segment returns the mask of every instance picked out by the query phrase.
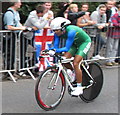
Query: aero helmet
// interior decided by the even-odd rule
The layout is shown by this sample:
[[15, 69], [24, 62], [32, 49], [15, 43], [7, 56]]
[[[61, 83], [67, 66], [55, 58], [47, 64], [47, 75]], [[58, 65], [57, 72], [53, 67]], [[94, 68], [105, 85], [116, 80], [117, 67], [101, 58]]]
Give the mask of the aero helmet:
[[68, 19], [62, 17], [58, 17], [56, 18], [51, 21], [50, 27], [52, 30], [56, 30], [61, 29], [62, 31], [64, 27], [65, 29], [65, 26], [71, 23]]

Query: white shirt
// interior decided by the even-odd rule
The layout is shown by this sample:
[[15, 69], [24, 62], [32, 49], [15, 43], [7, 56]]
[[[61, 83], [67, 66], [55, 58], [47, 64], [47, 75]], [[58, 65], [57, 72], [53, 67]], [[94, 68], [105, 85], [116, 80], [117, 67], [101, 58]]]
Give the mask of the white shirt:
[[[54, 17], [54, 15], [53, 11], [49, 10], [48, 11], [48, 12], [44, 14], [43, 18], [47, 18], [49, 13], [50, 14], [52, 15], [51, 19], [55, 18]], [[48, 22], [45, 26], [45, 28], [49, 28], [50, 24], [50, 21], [48, 21]]]

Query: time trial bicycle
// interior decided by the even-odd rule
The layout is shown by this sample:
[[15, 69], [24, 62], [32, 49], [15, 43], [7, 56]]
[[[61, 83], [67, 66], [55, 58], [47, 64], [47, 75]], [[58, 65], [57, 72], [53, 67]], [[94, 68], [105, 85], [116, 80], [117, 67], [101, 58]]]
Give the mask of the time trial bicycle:
[[[68, 92], [71, 96], [71, 91], [75, 89], [76, 84], [75, 82], [71, 82], [71, 78], [68, 74], [66, 70], [68, 69], [64, 67], [64, 63], [71, 63], [73, 60], [73, 58], [68, 59], [62, 58], [64, 57], [58, 54], [56, 54], [53, 56], [57, 58], [57, 63], [56, 63], [52, 66], [45, 69], [40, 75], [37, 80], [35, 88], [35, 95], [38, 105], [43, 109], [47, 111], [55, 109], [60, 103], [63, 98], [66, 88], [66, 82], [68, 85]], [[83, 94], [78, 96], [83, 100], [83, 101], [88, 103], [89, 102], [93, 101], [100, 93], [103, 85], [103, 73], [101, 68], [97, 62], [89, 60], [83, 60], [80, 64], [80, 66], [82, 70], [82, 80]], [[50, 57], [50, 56], [47, 51], [46, 53], [47, 55], [40, 56], [40, 58], [43, 58]]]

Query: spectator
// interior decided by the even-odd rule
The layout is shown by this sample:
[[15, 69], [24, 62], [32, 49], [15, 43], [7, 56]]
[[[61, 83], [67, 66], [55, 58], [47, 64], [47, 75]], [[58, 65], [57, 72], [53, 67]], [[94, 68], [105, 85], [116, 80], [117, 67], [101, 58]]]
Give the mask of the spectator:
[[[10, 30], [12, 30], [17, 33], [20, 31], [18, 30], [24, 30], [27, 28], [24, 26], [22, 26], [21, 22], [20, 24], [20, 19], [19, 12], [17, 11], [21, 6], [21, 1], [19, 0], [14, 1], [16, 2], [10, 2], [10, 7], [6, 10], [10, 10], [8, 11], [4, 14], [3, 22], [4, 20], [5, 29]], [[5, 46], [8, 48], [7, 54], [4, 55], [8, 57], [6, 61], [7, 61], [7, 69], [9, 70], [14, 69], [15, 57], [15, 48], [16, 50], [15, 45], [15, 37], [13, 33], [13, 37], [9, 39], [8, 39], [7, 43], [9, 44]], [[6, 77], [11, 80], [11, 76], [10, 78], [8, 73], [7, 75], [6, 73], [5, 77], [6, 79]], [[12, 48], [12, 53], [10, 57], [10, 54], [11, 52], [10, 51]], [[3, 47], [5, 45], [4, 43]], [[15, 79], [17, 79], [16, 77]]]
[[[53, 16], [49, 14], [47, 17], [44, 17], [45, 12], [46, 14], [46, 8], [42, 5], [40, 5], [35, 8], [37, 9], [31, 12], [30, 13], [25, 23], [25, 26], [30, 27], [31, 27], [35, 30], [39, 30], [38, 31], [44, 28], [48, 23], [51, 19], [52, 17]], [[30, 34], [29, 32], [28, 35], [25, 37], [31, 40], [33, 37], [35, 36], [32, 35], [33, 33]], [[37, 52], [35, 53], [37, 53], [36, 56], [37, 57], [39, 57], [38, 54], [39, 56], [39, 52]], [[39, 61], [39, 59], [36, 60]], [[31, 39], [29, 38], [31, 37]], [[37, 51], [37, 49], [35, 50]]]
[[106, 4], [107, 9], [106, 12], [106, 18], [107, 16], [106, 21], [107, 23], [110, 22], [110, 17], [116, 13], [117, 12], [117, 8], [115, 7], [116, 1], [114, 0], [108, 0]]
[[73, 0], [69, 0], [69, 3], [64, 2], [60, 2], [59, 5], [59, 9], [60, 9], [57, 14], [56, 17], [61, 17], [68, 18], [69, 5], [71, 4]]
[[75, 20], [71, 19], [71, 18], [69, 14], [70, 13], [77, 13], [78, 11], [78, 5], [76, 4], [70, 4], [68, 14], [68, 18], [71, 22], [72, 25], [76, 25], [77, 19], [73, 19]]
[[64, 2], [60, 2], [58, 8], [60, 9], [57, 13], [56, 17], [61, 17], [68, 18], [69, 5], [71, 4]]
[[37, 9], [31, 12], [30, 13], [25, 23], [25, 26], [30, 27], [32, 27], [34, 30], [43, 29], [45, 26], [49, 21], [50, 19], [51, 21], [52, 15], [48, 15], [47, 17], [43, 17], [46, 12], [46, 8], [43, 6], [40, 5], [35, 8]]
[[95, 24], [95, 22], [90, 19], [90, 12], [88, 12], [89, 5], [87, 4], [89, 3], [83, 3], [81, 7], [81, 11], [86, 12], [86, 14], [81, 17], [77, 19], [77, 24], [76, 25], [80, 27], [89, 26]]
[[109, 25], [106, 23], [106, 12], [105, 14], [106, 10], [106, 6], [104, 4], [100, 4], [97, 9], [96, 11], [92, 12], [92, 13], [90, 17], [92, 18], [90, 19], [96, 22], [94, 25], [97, 29], [98, 30], [94, 33], [98, 33], [96, 35], [95, 41], [96, 45], [95, 43], [96, 47], [93, 55], [94, 57], [92, 58], [97, 59], [101, 59], [99, 58], [103, 59], [105, 57], [101, 57], [99, 54], [99, 52], [103, 45], [106, 44], [105, 40], [101, 35], [101, 30], [105, 27]]
[[[120, 36], [120, 3], [118, 6], [118, 12], [114, 14], [111, 18], [111, 22], [113, 26], [111, 30], [109, 27], [109, 30], [107, 34], [108, 38], [107, 39], [107, 48], [106, 57], [116, 57], [118, 51], [118, 47]], [[107, 60], [107, 61], [106, 65], [109, 66], [115, 65], [119, 64], [115, 62], [115, 59], [111, 59]]]
[[[52, 3], [50, 2], [44, 2], [42, 5], [46, 8], [46, 12], [43, 17], [43, 18], [47, 18], [50, 14], [52, 20], [54, 18], [54, 14], [53, 11], [49, 10], [52, 8]], [[45, 28], [49, 28], [50, 20], [49, 20], [47, 24], [46, 23]]]
[[116, 0], [111, 0], [113, 3], [113, 7], [111, 8], [112, 12], [111, 16], [113, 16], [118, 10], [118, 8], [116, 6]]
[[27, 28], [24, 26], [22, 26], [21, 22], [20, 24], [20, 19], [19, 12], [17, 11], [21, 6], [22, 5], [20, 1], [21, 0], [17, 0], [20, 2], [10, 2], [10, 7], [6, 10], [11, 10], [14, 12], [12, 13], [11, 11], [7, 11], [4, 16], [4, 21], [5, 29], [16, 31], [17, 30], [24, 30]]

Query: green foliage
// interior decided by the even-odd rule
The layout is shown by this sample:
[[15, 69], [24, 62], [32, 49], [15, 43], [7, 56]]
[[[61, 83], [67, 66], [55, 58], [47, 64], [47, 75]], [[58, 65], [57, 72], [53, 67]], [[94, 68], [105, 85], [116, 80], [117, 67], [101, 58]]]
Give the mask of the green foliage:
[[19, 10], [20, 15], [21, 19], [21, 23], [24, 23], [26, 20], [28, 16], [31, 11], [35, 10], [36, 5], [41, 4], [38, 2], [25, 2], [21, 4], [23, 5], [22, 6]]
[[36, 5], [37, 4], [39, 3], [33, 2], [28, 2], [30, 3], [26, 2], [21, 4], [23, 5], [22, 6], [19, 10], [19, 12], [21, 12], [24, 16], [28, 16], [30, 12], [31, 11], [35, 9]]
[[98, 2], [90, 2], [89, 5], [89, 12], [91, 12], [95, 11], [97, 7], [98, 7], [100, 3]]
[[[21, 4], [23, 5], [22, 6], [19, 10], [21, 16], [22, 22], [20, 23], [24, 23], [28, 16], [30, 12], [30, 11], [34, 10], [37, 5], [42, 3], [38, 2], [25, 2]], [[97, 9], [95, 8], [101, 3], [97, 2], [89, 2], [89, 12], [91, 12]], [[52, 9], [50, 9], [54, 12], [55, 16], [56, 14], [60, 9], [58, 9], [59, 2], [53, 2], [52, 5]], [[81, 2], [73, 2], [77, 4], [78, 4], [79, 9], [80, 11], [81, 3]]]

